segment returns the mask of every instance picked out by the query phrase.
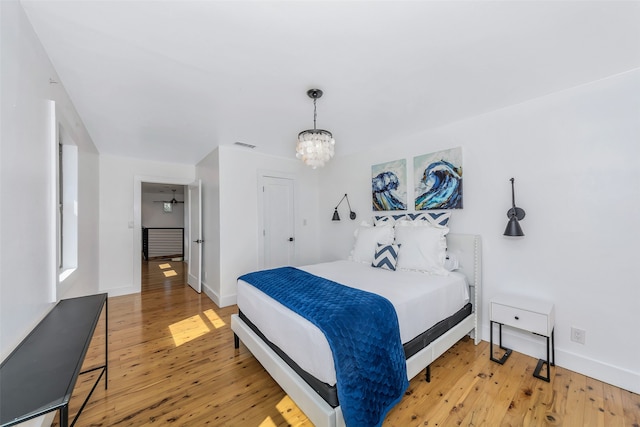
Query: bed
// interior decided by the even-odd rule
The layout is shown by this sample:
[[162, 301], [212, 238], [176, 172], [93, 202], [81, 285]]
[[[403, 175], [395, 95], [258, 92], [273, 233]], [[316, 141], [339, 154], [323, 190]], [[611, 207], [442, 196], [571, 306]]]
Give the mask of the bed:
[[[411, 379], [426, 369], [428, 378], [430, 364], [465, 335], [472, 335], [476, 344], [480, 341], [477, 333], [479, 298], [481, 294], [481, 243], [480, 236], [448, 233], [446, 237], [447, 254], [457, 260], [457, 269], [444, 275], [427, 275], [416, 271], [376, 269], [358, 259], [356, 246], [355, 260], [343, 261], [300, 267], [300, 270], [349, 286], [381, 294], [392, 303], [397, 315], [406, 364], [406, 378]], [[239, 313], [232, 315], [231, 324], [237, 349], [240, 341], [244, 344], [275, 380], [316, 426], [345, 426], [344, 415], [336, 394], [336, 373], [330, 347], [322, 332], [312, 324], [244, 281], [238, 280], [238, 301]], [[422, 310], [426, 302], [415, 296], [408, 296], [408, 289], [421, 287], [420, 281], [434, 281], [429, 298], [438, 301], [435, 309]], [[388, 283], [403, 284], [389, 287]], [[410, 315], [418, 313], [418, 318]]]

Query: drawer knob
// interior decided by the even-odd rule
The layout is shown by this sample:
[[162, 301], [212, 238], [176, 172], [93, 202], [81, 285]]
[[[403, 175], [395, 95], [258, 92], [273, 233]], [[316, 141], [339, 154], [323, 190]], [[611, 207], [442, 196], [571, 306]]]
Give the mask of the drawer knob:
[[519, 317], [518, 316], [514, 316], [515, 320], [519, 320]]

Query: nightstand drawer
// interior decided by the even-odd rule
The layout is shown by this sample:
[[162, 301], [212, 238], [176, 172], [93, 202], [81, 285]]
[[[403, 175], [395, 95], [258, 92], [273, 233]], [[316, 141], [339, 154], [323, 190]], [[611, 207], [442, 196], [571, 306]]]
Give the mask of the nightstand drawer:
[[545, 336], [549, 336], [551, 332], [549, 324], [549, 317], [545, 314], [530, 311], [523, 309], [491, 302], [491, 320], [500, 323], [539, 334]]

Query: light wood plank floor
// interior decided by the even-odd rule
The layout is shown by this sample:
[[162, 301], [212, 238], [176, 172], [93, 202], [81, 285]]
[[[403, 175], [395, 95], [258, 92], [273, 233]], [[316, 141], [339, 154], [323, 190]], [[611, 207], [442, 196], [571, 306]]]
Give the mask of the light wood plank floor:
[[[79, 419], [76, 426], [141, 426], [146, 425], [209, 426], [311, 426], [310, 422], [244, 347], [234, 349], [229, 317], [237, 307], [218, 309], [205, 294], [199, 295], [186, 285], [186, 272], [182, 262], [150, 262], [143, 264], [143, 294], [109, 298], [109, 368], [108, 391], [101, 381]], [[387, 416], [383, 426], [640, 426], [640, 396], [559, 367], [552, 368], [552, 382], [546, 383], [531, 376], [537, 360], [515, 352], [503, 367], [490, 361], [486, 341], [475, 347], [470, 339], [465, 339], [457, 344], [433, 364], [431, 383], [426, 383], [422, 374], [412, 380], [404, 398]], [[92, 373], [78, 379], [70, 411], [74, 415], [89, 390]], [[100, 325], [84, 367], [94, 365], [105, 357]]]

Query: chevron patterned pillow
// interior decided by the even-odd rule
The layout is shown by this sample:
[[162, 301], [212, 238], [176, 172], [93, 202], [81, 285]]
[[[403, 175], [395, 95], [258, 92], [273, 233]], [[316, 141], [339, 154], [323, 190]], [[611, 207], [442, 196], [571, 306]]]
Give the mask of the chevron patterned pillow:
[[407, 219], [406, 214], [402, 213], [404, 214], [388, 215], [373, 216], [375, 226], [384, 225], [386, 224], [391, 225], [395, 224], [398, 221]]
[[396, 270], [396, 266], [399, 247], [401, 245], [391, 244], [384, 244], [378, 243], [373, 262], [371, 264], [373, 267], [382, 268], [389, 270], [394, 271]]
[[427, 212], [425, 213], [411, 213], [407, 214], [408, 219], [415, 221], [426, 221], [430, 224], [435, 227], [448, 227], [448, 223], [450, 219], [451, 213], [449, 212]]

